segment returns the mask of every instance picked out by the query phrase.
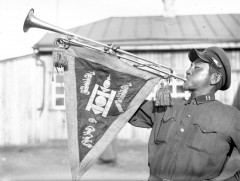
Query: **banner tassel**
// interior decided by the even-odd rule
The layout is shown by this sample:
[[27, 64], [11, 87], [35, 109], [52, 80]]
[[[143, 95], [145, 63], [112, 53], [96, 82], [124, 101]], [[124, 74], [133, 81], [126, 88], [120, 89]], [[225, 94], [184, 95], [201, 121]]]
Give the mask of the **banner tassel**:
[[63, 67], [65, 72], [66, 71], [68, 70], [68, 65], [66, 51], [64, 47], [59, 46], [58, 48], [54, 48], [52, 55], [54, 63], [54, 66], [57, 67], [61, 68]]
[[161, 79], [160, 84], [160, 88], [156, 91], [156, 95], [155, 106], [172, 106], [172, 102], [171, 93], [169, 89], [169, 83], [166, 84], [168, 85], [164, 85], [164, 83], [163, 79]]

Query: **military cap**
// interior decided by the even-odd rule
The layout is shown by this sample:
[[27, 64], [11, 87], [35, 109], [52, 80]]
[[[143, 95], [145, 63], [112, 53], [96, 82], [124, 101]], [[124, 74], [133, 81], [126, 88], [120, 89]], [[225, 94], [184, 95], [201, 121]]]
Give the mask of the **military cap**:
[[217, 68], [222, 75], [222, 84], [220, 90], [226, 90], [230, 87], [231, 83], [231, 67], [229, 59], [224, 50], [218, 47], [214, 46], [212, 47], [207, 48], [202, 52], [195, 50], [197, 49], [193, 49], [188, 53], [188, 57], [191, 62], [193, 62], [197, 59], [199, 58], [208, 63], [209, 63], [216, 68]]

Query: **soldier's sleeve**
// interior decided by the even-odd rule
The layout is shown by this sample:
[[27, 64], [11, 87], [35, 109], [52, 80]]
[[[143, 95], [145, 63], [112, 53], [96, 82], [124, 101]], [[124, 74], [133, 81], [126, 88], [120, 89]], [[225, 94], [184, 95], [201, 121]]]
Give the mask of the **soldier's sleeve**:
[[[230, 135], [234, 144], [234, 145], [237, 149], [240, 154], [240, 113], [238, 110], [237, 113], [236, 113], [234, 118], [235, 120], [234, 124], [230, 133]], [[240, 181], [240, 170], [238, 170], [233, 176], [226, 179], [224, 180], [227, 181]]]
[[155, 107], [154, 105], [154, 101], [151, 101], [145, 100], [143, 103], [135, 113], [129, 121], [130, 124], [137, 127], [147, 128], [151, 128], [153, 126], [155, 119], [156, 113], [158, 117], [158, 118], [162, 116], [163, 116], [163, 112], [166, 110], [162, 107]]

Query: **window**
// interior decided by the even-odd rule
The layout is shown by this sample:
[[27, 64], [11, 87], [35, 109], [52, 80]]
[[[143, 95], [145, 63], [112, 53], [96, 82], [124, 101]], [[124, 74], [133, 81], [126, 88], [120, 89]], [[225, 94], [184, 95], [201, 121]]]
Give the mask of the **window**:
[[[169, 83], [169, 88], [171, 92], [171, 96], [175, 98], [179, 98], [188, 99], [190, 97], [190, 93], [189, 92], [184, 90], [183, 87], [183, 81], [181, 80], [172, 78], [170, 84]], [[184, 76], [183, 74], [177, 74], [177, 76], [181, 77], [185, 77]]]
[[65, 99], [64, 82], [64, 72], [63, 68], [57, 68], [57, 71], [55, 68], [54, 73], [54, 80], [52, 82], [52, 108], [54, 109], [61, 110], [65, 110]]

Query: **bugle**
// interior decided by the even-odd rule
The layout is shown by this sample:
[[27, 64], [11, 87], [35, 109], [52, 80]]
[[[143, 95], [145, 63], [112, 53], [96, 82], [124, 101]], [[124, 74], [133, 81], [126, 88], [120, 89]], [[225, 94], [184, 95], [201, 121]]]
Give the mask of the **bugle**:
[[[164, 74], [166, 75], [164, 77], [161, 73], [160, 76], [164, 78], [168, 78], [172, 77], [183, 81], [187, 80], [183, 78], [173, 74], [173, 70], [170, 68], [166, 66], [156, 63], [154, 63], [146, 59], [126, 51], [119, 48], [117, 48], [113, 49], [113, 46], [106, 44], [93, 40], [86, 38], [74, 33], [68, 31], [58, 27], [45, 22], [41, 20], [34, 16], [34, 9], [31, 9], [28, 14], [24, 22], [23, 29], [24, 32], [26, 32], [31, 28], [39, 28], [65, 35], [67, 36], [67, 39], [61, 39], [64, 44], [72, 45], [75, 46], [79, 46], [88, 48], [100, 51], [107, 53], [104, 49], [107, 49], [112, 50], [117, 53], [115, 55], [120, 58], [125, 59], [126, 59], [137, 64], [135, 66], [142, 69], [142, 67], [146, 67]], [[146, 64], [143, 64], [129, 57], [133, 57], [134, 58], [146, 62]], [[79, 41], [82, 40], [86, 42], [89, 42], [89, 44], [83, 43]], [[159, 69], [163, 68], [168, 70], [169, 72]], [[127, 55], [128, 57], [127, 57], [122, 55]]]

